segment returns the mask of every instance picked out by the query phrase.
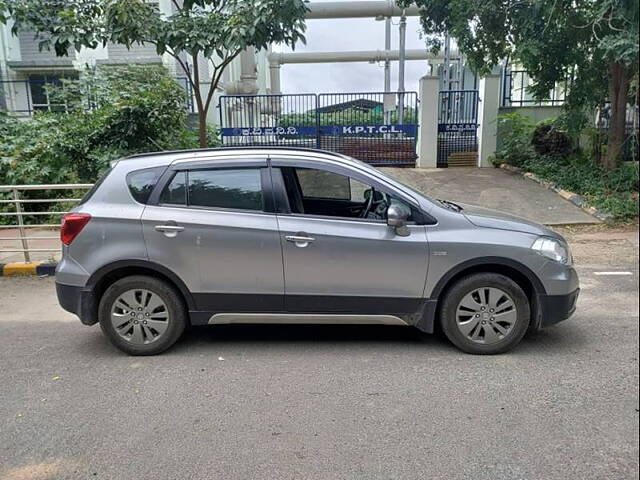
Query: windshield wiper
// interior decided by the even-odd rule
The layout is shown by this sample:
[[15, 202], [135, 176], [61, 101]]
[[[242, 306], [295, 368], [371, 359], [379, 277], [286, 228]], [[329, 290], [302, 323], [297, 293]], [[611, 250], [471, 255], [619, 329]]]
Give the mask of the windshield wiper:
[[441, 199], [437, 199], [437, 201], [443, 205], [445, 207], [455, 211], [458, 212], [462, 211], [463, 209], [461, 206], [453, 202], [446, 200]]

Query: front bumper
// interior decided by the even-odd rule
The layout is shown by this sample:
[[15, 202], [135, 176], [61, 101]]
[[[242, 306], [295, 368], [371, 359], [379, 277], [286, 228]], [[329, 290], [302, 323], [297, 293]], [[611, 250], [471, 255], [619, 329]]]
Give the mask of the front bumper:
[[63, 309], [78, 316], [81, 322], [86, 325], [92, 325], [98, 322], [97, 313], [97, 306], [95, 300], [95, 296], [92, 290], [77, 286], [67, 285], [56, 282], [56, 292], [59, 303]]
[[578, 288], [571, 293], [564, 295], [538, 295], [539, 317], [539, 327], [543, 328], [560, 322], [569, 318], [575, 312], [578, 297], [580, 292]]

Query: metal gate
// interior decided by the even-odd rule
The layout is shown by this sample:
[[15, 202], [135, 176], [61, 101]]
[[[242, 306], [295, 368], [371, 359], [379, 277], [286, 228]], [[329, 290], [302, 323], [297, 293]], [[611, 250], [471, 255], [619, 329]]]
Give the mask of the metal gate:
[[317, 102], [316, 94], [288, 94], [286, 95], [232, 95], [220, 97], [219, 106], [221, 133], [223, 145], [228, 146], [240, 145], [291, 146], [317, 148], [318, 144], [315, 109]]
[[478, 157], [477, 117], [478, 113], [478, 90], [453, 90], [439, 92], [438, 131], [438, 144], [437, 167], [462, 166], [477, 167]]
[[417, 96], [415, 92], [392, 93], [367, 93], [260, 95], [243, 95], [221, 96], [219, 105], [222, 141], [224, 145], [254, 145], [316, 147], [345, 154], [374, 165], [415, 166], [418, 123]]

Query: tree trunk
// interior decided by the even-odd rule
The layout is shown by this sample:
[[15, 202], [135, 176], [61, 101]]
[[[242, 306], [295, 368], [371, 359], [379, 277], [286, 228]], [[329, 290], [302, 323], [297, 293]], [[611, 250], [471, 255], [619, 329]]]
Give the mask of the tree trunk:
[[199, 124], [199, 143], [201, 148], [205, 148], [208, 146], [207, 133], [207, 116], [204, 110], [204, 106], [199, 106], [198, 116]]
[[202, 99], [201, 85], [200, 83], [198, 58], [197, 54], [192, 55], [194, 66], [194, 78], [196, 103], [198, 111], [199, 135], [199, 142], [200, 148], [207, 148], [207, 126], [206, 122], [207, 118], [207, 109]]
[[602, 161], [603, 167], [607, 170], [612, 170], [617, 167], [620, 154], [625, 140], [626, 112], [627, 100], [629, 89], [629, 76], [625, 65], [619, 62], [611, 62], [609, 65], [609, 89], [610, 115], [606, 154]]

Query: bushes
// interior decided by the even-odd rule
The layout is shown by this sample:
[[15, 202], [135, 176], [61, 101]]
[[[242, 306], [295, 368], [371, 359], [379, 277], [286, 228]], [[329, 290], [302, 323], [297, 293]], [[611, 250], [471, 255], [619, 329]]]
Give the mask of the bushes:
[[638, 164], [623, 164], [613, 171], [608, 172], [604, 170], [597, 160], [581, 151], [572, 149], [571, 143], [561, 130], [554, 130], [553, 124], [543, 124], [535, 127], [523, 116], [516, 113], [502, 116], [499, 120], [503, 141], [501, 147], [496, 153], [495, 164], [506, 163], [519, 167], [559, 186], [583, 196], [589, 204], [610, 214], [619, 219], [629, 218], [638, 215], [638, 195], [639, 179]]
[[568, 134], [564, 132], [550, 123], [543, 123], [536, 126], [533, 132], [531, 143], [533, 145], [535, 152], [539, 155], [555, 157], [564, 157], [568, 155], [572, 152], [572, 142]]
[[535, 152], [531, 144], [531, 136], [533, 131], [533, 127], [527, 118], [517, 113], [501, 115], [498, 119], [498, 128], [501, 134], [502, 141], [496, 152], [494, 163], [498, 164], [503, 163], [507, 163], [521, 168], [536, 157]]

